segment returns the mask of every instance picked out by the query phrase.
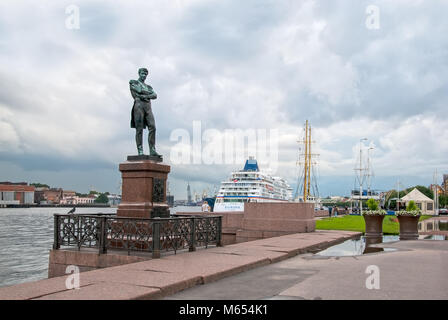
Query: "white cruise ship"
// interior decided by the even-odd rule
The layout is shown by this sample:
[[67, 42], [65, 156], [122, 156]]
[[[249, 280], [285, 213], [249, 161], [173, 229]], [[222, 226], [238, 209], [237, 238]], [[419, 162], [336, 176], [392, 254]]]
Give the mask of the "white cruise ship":
[[284, 178], [276, 177], [260, 171], [256, 160], [251, 156], [246, 162], [243, 170], [231, 173], [231, 178], [222, 182], [215, 201], [213, 212], [240, 211], [244, 211], [244, 203], [249, 202], [285, 202], [292, 201], [292, 189]]

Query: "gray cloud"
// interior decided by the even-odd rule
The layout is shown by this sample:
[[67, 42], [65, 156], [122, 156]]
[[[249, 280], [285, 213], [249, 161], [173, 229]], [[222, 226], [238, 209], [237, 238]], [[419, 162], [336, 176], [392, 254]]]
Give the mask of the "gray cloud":
[[84, 154], [83, 159], [77, 159], [69, 158], [58, 155], [44, 154], [40, 155], [36, 154], [32, 154], [31, 160], [29, 155], [22, 155], [0, 152], [0, 158], [4, 161], [11, 162], [27, 171], [32, 171], [36, 170], [41, 171], [63, 171], [68, 169], [78, 171], [94, 171], [100, 169], [115, 169], [116, 165], [112, 163], [95, 159], [89, 159]]

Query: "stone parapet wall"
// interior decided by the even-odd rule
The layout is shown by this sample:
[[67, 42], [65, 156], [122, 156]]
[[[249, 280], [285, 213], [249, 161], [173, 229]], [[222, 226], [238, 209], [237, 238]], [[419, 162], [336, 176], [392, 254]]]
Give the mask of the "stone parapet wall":
[[317, 217], [329, 217], [329, 211], [327, 210], [315, 210], [314, 216]]
[[51, 278], [66, 275], [66, 270], [68, 266], [73, 265], [78, 267], [81, 272], [89, 271], [97, 269], [111, 267], [148, 260], [150, 257], [139, 256], [123, 254], [118, 254], [110, 253], [101, 255], [96, 252], [91, 252], [72, 250], [51, 250], [49, 256], [48, 278]]
[[[282, 203], [266, 203], [245, 203], [244, 211], [226, 212], [213, 212], [212, 214], [223, 216], [222, 221], [222, 227], [223, 231], [222, 238], [224, 245], [280, 236], [295, 233], [311, 232], [315, 231], [314, 210], [314, 205], [310, 203], [298, 203], [294, 202]], [[177, 214], [202, 215], [206, 215], [209, 213], [199, 212], [180, 212]]]

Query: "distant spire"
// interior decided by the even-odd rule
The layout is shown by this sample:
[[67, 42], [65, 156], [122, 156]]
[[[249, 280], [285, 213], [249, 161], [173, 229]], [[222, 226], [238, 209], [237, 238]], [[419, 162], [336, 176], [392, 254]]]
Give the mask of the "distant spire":
[[187, 190], [187, 201], [189, 205], [192, 201], [191, 189], [188, 181]]

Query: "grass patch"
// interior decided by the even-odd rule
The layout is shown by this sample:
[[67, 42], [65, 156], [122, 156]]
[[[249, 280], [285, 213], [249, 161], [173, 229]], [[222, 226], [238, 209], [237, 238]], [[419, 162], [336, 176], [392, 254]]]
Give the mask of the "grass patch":
[[[350, 231], [365, 232], [365, 224], [363, 216], [349, 215], [344, 215], [346, 216], [339, 217], [323, 218], [325, 219], [316, 220], [316, 229], [325, 230], [343, 230]], [[383, 234], [398, 235], [399, 233], [399, 228], [398, 217], [390, 215], [386, 215], [383, 221]], [[420, 221], [433, 217], [428, 215], [424, 215], [420, 217], [419, 221]]]

